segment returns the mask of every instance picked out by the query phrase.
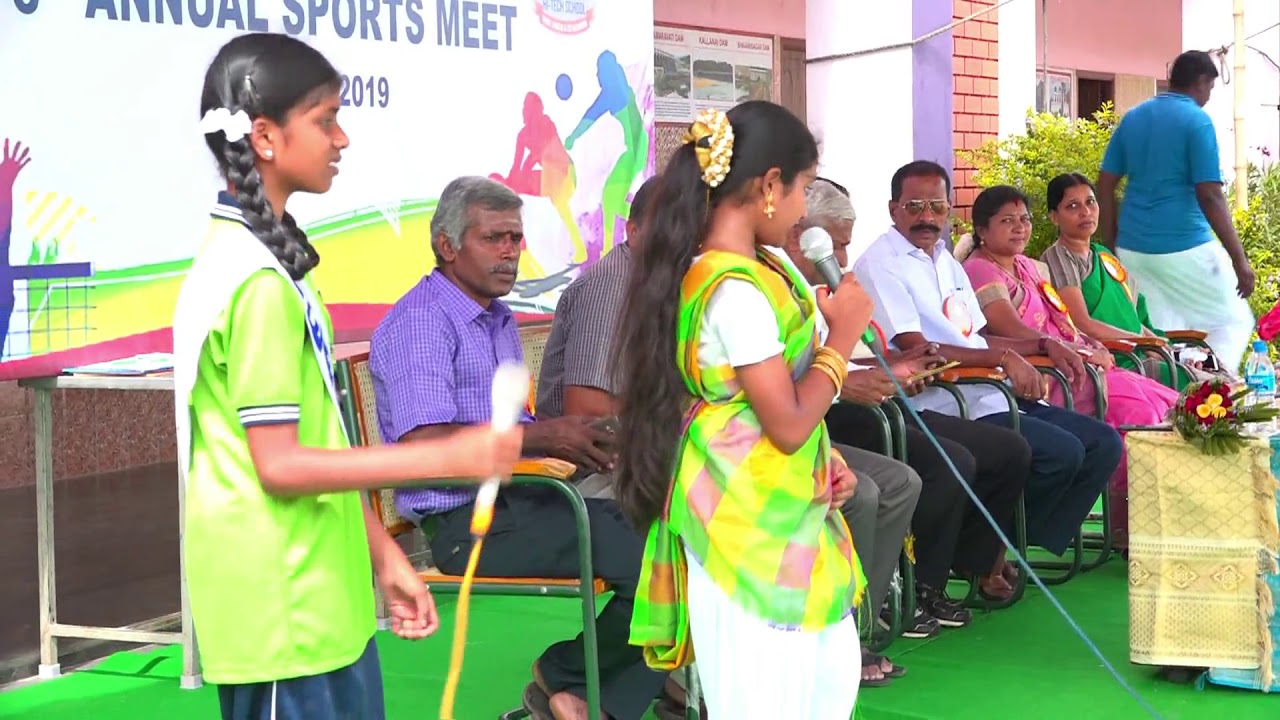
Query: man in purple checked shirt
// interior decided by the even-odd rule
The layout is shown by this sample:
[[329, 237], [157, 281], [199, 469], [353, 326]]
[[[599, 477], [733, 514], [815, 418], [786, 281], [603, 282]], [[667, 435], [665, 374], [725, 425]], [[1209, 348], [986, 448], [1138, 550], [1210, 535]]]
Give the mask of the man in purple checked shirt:
[[[491, 383], [500, 362], [523, 359], [514, 313], [500, 299], [514, 287], [523, 237], [521, 199], [504, 185], [486, 178], [462, 176], [443, 190], [430, 226], [437, 267], [397, 302], [372, 335], [370, 359], [382, 438], [389, 443], [445, 436], [463, 426], [491, 421]], [[648, 669], [639, 648], [627, 643], [644, 542], [610, 499], [588, 498], [594, 570], [613, 587], [614, 596], [597, 617], [602, 709], [616, 720], [640, 720], [661, 690], [666, 676]], [[576, 578], [578, 574], [576, 526], [570, 508], [554, 490], [540, 487], [508, 487], [500, 494], [477, 572], [485, 576]], [[399, 489], [395, 503], [402, 514], [418, 522], [430, 515], [437, 523], [430, 545], [436, 566], [446, 574], [463, 575], [472, 540], [470, 531], [475, 489]], [[525, 705], [537, 720], [586, 718], [584, 649], [581, 636], [550, 646], [533, 665], [533, 683], [525, 690]], [[569, 417], [540, 422], [526, 415], [524, 452], [529, 455], [565, 459], [594, 474], [611, 469], [610, 435], [591, 429], [589, 418]]]

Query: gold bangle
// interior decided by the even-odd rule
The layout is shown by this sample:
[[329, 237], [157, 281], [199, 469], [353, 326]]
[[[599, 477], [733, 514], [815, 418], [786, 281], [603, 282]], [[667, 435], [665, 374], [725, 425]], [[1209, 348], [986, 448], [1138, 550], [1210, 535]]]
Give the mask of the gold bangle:
[[842, 389], [843, 385], [841, 380], [831, 368], [823, 364], [815, 363], [812, 367], [827, 377], [832, 382], [837, 396]]
[[836, 365], [846, 365], [848, 360], [837, 351], [831, 347], [823, 345], [818, 348], [814, 358], [828, 357], [834, 361]]
[[839, 354], [838, 351], [826, 346], [820, 346], [815, 354], [814, 362], [826, 364], [838, 373], [847, 374], [848, 368], [848, 360]]
[[814, 366], [822, 369], [831, 375], [832, 379], [842, 386], [848, 375], [847, 364], [839, 364], [830, 357], [826, 355], [814, 358]]

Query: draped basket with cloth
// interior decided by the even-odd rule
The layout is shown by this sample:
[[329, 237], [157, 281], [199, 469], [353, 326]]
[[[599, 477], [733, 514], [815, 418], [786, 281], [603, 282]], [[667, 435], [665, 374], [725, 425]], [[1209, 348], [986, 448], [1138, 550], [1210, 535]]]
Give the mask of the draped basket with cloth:
[[[1269, 657], [1263, 657], [1263, 666], [1253, 670], [1212, 667], [1207, 676], [1210, 682], [1233, 687], [1271, 692], [1280, 691], [1280, 611], [1280, 578], [1280, 572], [1275, 567], [1276, 554], [1272, 553], [1272, 570], [1264, 575], [1264, 581], [1271, 597], [1270, 619], [1266, 631], [1271, 642]], [[1280, 435], [1271, 436], [1271, 469], [1273, 477], [1280, 478]], [[1260, 601], [1265, 604], [1267, 593], [1261, 593]], [[1275, 500], [1276, 510], [1280, 514], [1280, 500]]]
[[1175, 434], [1166, 432], [1132, 432], [1128, 434], [1130, 547], [1129, 552], [1130, 655], [1133, 663], [1167, 666], [1209, 667], [1252, 677], [1249, 687], [1270, 688], [1275, 679], [1273, 656], [1275, 645], [1272, 626], [1275, 593], [1267, 581], [1277, 573], [1276, 555], [1280, 541], [1277, 523], [1276, 480], [1270, 468], [1271, 446], [1263, 439], [1252, 440], [1237, 455], [1207, 456]]

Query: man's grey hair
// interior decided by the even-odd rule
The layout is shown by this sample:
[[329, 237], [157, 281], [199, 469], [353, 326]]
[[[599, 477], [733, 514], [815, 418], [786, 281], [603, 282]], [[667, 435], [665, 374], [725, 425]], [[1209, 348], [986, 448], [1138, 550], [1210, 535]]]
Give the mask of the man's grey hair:
[[810, 185], [806, 194], [806, 212], [804, 220], [807, 224], [815, 225], [827, 222], [856, 221], [856, 214], [849, 197], [843, 193], [833, 184], [825, 180], [817, 179]]
[[[477, 207], [494, 211], [519, 210], [522, 206], [522, 199], [508, 187], [492, 179], [476, 176], [464, 176], [451, 181], [444, 189], [439, 198], [430, 225], [433, 251], [436, 247], [436, 239], [443, 236], [456, 251], [461, 248], [463, 235], [469, 226], [471, 207]], [[437, 251], [437, 262], [440, 259]]]

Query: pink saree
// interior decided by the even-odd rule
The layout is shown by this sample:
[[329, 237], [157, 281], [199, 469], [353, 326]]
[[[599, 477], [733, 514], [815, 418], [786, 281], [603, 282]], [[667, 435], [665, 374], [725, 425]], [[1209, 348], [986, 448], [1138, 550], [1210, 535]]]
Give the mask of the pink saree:
[[[1024, 256], [1015, 257], [1016, 277], [1006, 272], [979, 252], [975, 252], [963, 263], [982, 306], [1001, 299], [1009, 301], [1025, 325], [1043, 334], [1073, 343], [1081, 342], [1081, 337], [1056, 289], [1045, 280], [1034, 261]], [[1117, 428], [1127, 425], [1154, 425], [1163, 423], [1178, 398], [1178, 393], [1155, 380], [1129, 370], [1113, 367], [1105, 373], [1103, 383], [1107, 401], [1105, 422]], [[1111, 482], [1112, 525], [1118, 546], [1127, 546], [1127, 462], [1122, 462]], [[1097, 406], [1095, 385], [1091, 382], [1073, 394], [1074, 409], [1082, 414], [1095, 415]], [[1056, 405], [1064, 405], [1062, 387], [1053, 382], [1050, 401]]]

